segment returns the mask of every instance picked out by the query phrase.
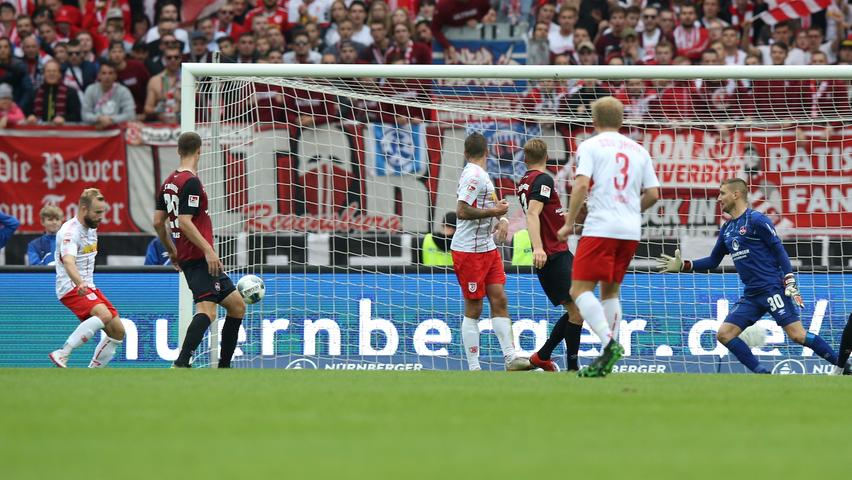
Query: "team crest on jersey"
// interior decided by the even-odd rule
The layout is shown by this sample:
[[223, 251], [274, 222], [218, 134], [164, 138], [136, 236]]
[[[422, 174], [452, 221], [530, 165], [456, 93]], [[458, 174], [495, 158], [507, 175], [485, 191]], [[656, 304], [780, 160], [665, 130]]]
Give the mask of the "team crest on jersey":
[[189, 195], [188, 198], [188, 205], [191, 207], [198, 207], [200, 202], [200, 197], [197, 195]]
[[747, 233], [747, 229], [746, 226], [741, 226], [739, 230], [739, 234], [744, 235]]
[[732, 247], [735, 251], [739, 250], [739, 244], [737, 240], [735, 239], [733, 240], [732, 241]]
[[468, 285], [468, 291], [472, 293], [476, 292], [477, 290], [477, 283], [475, 282], [469, 282]]

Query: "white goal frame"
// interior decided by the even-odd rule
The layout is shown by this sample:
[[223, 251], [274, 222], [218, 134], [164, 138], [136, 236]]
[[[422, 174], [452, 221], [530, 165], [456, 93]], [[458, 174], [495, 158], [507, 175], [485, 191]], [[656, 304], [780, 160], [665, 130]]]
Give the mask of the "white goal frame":
[[[292, 78], [306, 77], [323, 78], [410, 78], [423, 79], [446, 78], [537, 79], [579, 79], [594, 78], [604, 80], [646, 79], [703, 79], [707, 80], [750, 79], [764, 80], [769, 79], [839, 79], [852, 80], [852, 65], [728, 66], [624, 66], [586, 66], [470, 65], [380, 65], [362, 64], [348, 65], [326, 64], [247, 64], [225, 63], [183, 63], [182, 67], [181, 88], [181, 131], [194, 131], [195, 127], [197, 79], [207, 76], [226, 77], [269, 77]], [[179, 342], [182, 343], [193, 314], [192, 295], [185, 280], [181, 274], [179, 298]], [[218, 354], [217, 325], [215, 319], [209, 331], [212, 336], [211, 356]], [[215, 362], [211, 360], [211, 367], [215, 367]]]

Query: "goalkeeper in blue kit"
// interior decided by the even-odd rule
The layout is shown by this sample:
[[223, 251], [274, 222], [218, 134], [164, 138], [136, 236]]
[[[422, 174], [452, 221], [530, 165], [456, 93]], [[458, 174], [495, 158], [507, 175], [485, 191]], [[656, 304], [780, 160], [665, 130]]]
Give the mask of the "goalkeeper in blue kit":
[[751, 352], [750, 348], [739, 336], [742, 331], [759, 320], [767, 311], [792, 341], [810, 348], [820, 356], [835, 366], [838, 362], [838, 356], [820, 336], [805, 331], [800, 320], [800, 310], [804, 305], [789, 258], [769, 219], [761, 213], [748, 208], [746, 182], [740, 179], [729, 179], [722, 182], [718, 198], [724, 212], [733, 217], [721, 227], [719, 236], [710, 256], [695, 261], [683, 260], [678, 249], [673, 257], [664, 254], [658, 261], [661, 272], [683, 272], [704, 271], [716, 268], [726, 254], [731, 254], [739, 276], [745, 286], [743, 295], [734, 305], [718, 331], [717, 338], [738, 360], [755, 373], [770, 373]]

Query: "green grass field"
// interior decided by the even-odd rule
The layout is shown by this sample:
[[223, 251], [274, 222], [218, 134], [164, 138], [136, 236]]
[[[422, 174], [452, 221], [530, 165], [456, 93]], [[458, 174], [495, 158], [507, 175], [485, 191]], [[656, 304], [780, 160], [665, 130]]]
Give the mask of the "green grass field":
[[563, 373], [355, 372], [267, 370], [77, 370], [0, 369], [0, 458], [5, 479], [339, 478], [585, 478], [642, 479], [846, 477], [849, 471], [852, 384], [847, 377], [723, 375], [651, 375], [617, 374], [605, 379], [581, 379]]

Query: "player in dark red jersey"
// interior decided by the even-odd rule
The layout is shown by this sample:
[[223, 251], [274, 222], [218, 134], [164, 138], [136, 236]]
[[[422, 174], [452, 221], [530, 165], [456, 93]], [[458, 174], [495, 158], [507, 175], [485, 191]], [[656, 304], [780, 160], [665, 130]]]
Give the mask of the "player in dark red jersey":
[[[223, 266], [213, 247], [212, 223], [208, 213], [208, 198], [200, 180], [196, 175], [201, 149], [201, 137], [193, 132], [184, 132], [178, 138], [178, 152], [181, 160], [178, 169], [168, 176], [158, 191], [153, 223], [159, 238], [167, 250], [173, 266], [182, 271], [191, 290], [196, 307], [196, 313], [187, 331], [179, 356], [174, 363], [175, 367], [189, 367], [191, 356], [202, 340], [204, 334], [216, 316], [216, 305], [220, 304], [226, 309], [227, 314], [221, 336], [221, 346], [219, 368], [230, 368], [230, 362], [236, 347], [239, 329], [245, 312], [245, 304], [230, 278], [224, 272]], [[172, 235], [167, 234], [166, 220]]]
[[573, 258], [566, 242], [557, 240], [557, 232], [564, 224], [562, 208], [552, 177], [545, 169], [548, 156], [546, 143], [539, 139], [532, 139], [524, 145], [524, 154], [527, 171], [518, 184], [518, 198], [525, 213], [527, 226], [533, 250], [533, 263], [541, 285], [553, 306], [562, 305], [566, 312], [556, 323], [548, 339], [542, 348], [530, 357], [530, 363], [547, 371], [556, 371], [556, 367], [551, 358], [552, 352], [564, 338], [566, 345], [566, 365], [568, 370], [578, 370], [577, 358], [583, 321], [577, 308], [571, 299], [570, 293]]

